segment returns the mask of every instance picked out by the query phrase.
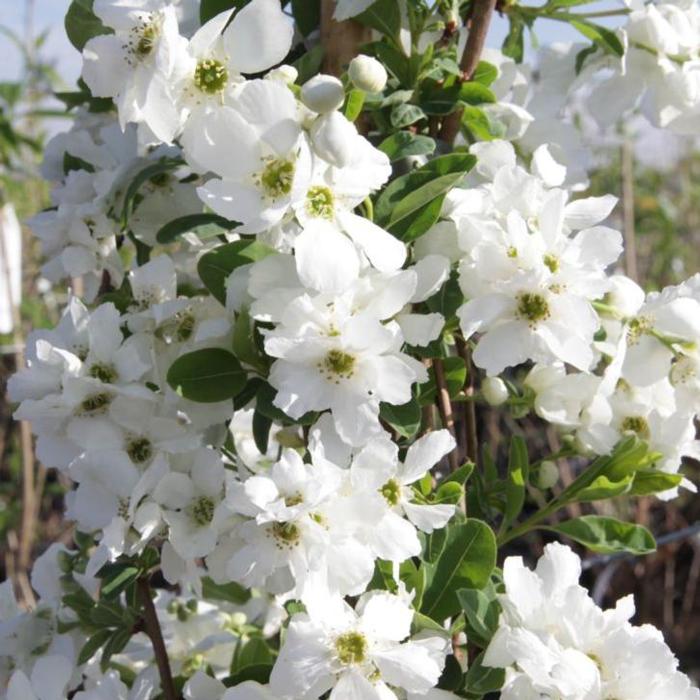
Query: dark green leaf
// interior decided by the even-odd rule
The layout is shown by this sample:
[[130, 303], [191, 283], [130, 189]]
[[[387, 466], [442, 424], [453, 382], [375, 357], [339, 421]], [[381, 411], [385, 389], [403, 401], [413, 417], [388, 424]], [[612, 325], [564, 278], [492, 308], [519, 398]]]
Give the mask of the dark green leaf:
[[297, 84], [302, 85], [319, 72], [323, 61], [324, 53], [323, 45], [318, 44], [309, 51], [304, 53], [301, 57], [295, 60], [292, 65], [298, 70]]
[[104, 647], [100, 663], [101, 670], [105, 672], [108, 668], [112, 656], [121, 652], [132, 637], [132, 630], [128, 628], [121, 628], [113, 632]]
[[488, 596], [483, 590], [465, 588], [457, 591], [457, 596], [464, 611], [467, 636], [470, 642], [474, 642], [483, 648], [487, 646], [497, 629], [500, 611], [500, 606], [496, 598]]
[[[450, 398], [454, 398], [463, 388], [466, 380], [467, 372], [466, 366], [462, 357], [448, 357], [442, 360], [445, 382]], [[418, 386], [418, 397], [421, 405], [427, 405], [432, 403], [436, 400], [437, 394], [437, 387], [434, 368], [432, 365], [428, 372], [429, 377], [428, 381]]]
[[198, 272], [201, 280], [214, 297], [224, 305], [226, 300], [226, 289], [225, 284], [226, 280], [233, 270], [241, 266], [255, 262], [275, 252], [273, 249], [255, 240], [241, 240], [222, 245], [203, 255], [198, 262]]
[[420, 428], [422, 416], [420, 406], [414, 397], [408, 403], [399, 406], [395, 406], [387, 403], [380, 403], [380, 417], [399, 433], [403, 437], [411, 437], [417, 433]]
[[375, 29], [386, 36], [397, 40], [401, 27], [401, 15], [398, 0], [376, 0], [369, 8], [355, 17], [354, 19], [364, 25]]
[[447, 527], [445, 546], [438, 560], [433, 563], [425, 562], [425, 566], [428, 574], [428, 581], [424, 594], [421, 611], [433, 619], [441, 621], [458, 613], [462, 608], [457, 596], [457, 590], [464, 588], [482, 588], [488, 583], [496, 561], [496, 540], [493, 532], [484, 522], [474, 519], [468, 519], [464, 524], [454, 524]]
[[246, 373], [232, 352], [219, 348], [208, 348], [188, 353], [178, 358], [170, 367], [167, 374], [167, 381], [173, 389], [189, 400], [206, 403], [218, 402], [235, 397], [246, 385]]
[[162, 244], [170, 243], [183, 233], [193, 232], [203, 240], [228, 232], [237, 227], [239, 224], [212, 213], [202, 213], [183, 216], [169, 222], [159, 229], [156, 235], [157, 241]]
[[408, 156], [421, 155], [429, 155], [433, 153], [436, 146], [435, 142], [432, 138], [425, 136], [413, 134], [407, 131], [399, 131], [385, 139], [379, 146], [379, 150], [383, 151], [389, 158], [392, 163]]
[[395, 105], [392, 109], [390, 119], [392, 126], [396, 129], [401, 129], [411, 125], [421, 120], [426, 118], [425, 112], [417, 105], [405, 103]]
[[609, 517], [590, 515], [584, 515], [554, 526], [547, 527], [546, 529], [562, 534], [585, 546], [592, 551], [604, 554], [622, 552], [629, 552], [640, 555], [655, 551], [656, 545], [652, 534], [643, 526], [625, 522]]
[[130, 214], [134, 207], [135, 202], [135, 198], [142, 186], [155, 177], [170, 172], [183, 164], [182, 160], [178, 158], [168, 158], [164, 157], [159, 160], [143, 168], [131, 181], [126, 191], [123, 204], [121, 217], [124, 225], [127, 222]]
[[253, 415], [252, 426], [253, 435], [255, 444], [260, 453], [264, 455], [267, 451], [269, 442], [269, 436], [272, 425], [272, 419], [256, 410]]
[[502, 525], [505, 530], [519, 515], [524, 504], [526, 492], [525, 488], [529, 477], [529, 462], [526, 443], [522, 437], [514, 436], [511, 440], [508, 468], [505, 491], [506, 495], [506, 501]]
[[450, 278], [434, 296], [427, 300], [427, 304], [430, 311], [441, 313], [446, 319], [454, 318], [457, 310], [464, 302], [464, 298], [460, 288], [456, 271], [452, 271]]
[[86, 161], [78, 157], [72, 155], [66, 151], [64, 154], [63, 163], [63, 170], [66, 175], [73, 170], [84, 170], [88, 172], [93, 173], [95, 170], [94, 166]]
[[200, 9], [200, 22], [203, 24], [222, 12], [235, 8], [239, 9], [247, 4], [251, 0], [201, 0]]
[[123, 607], [117, 602], [111, 602], [101, 601], [91, 610], [91, 619], [97, 625], [103, 627], [119, 627], [124, 623], [125, 611]]
[[292, 12], [298, 28], [303, 36], [307, 36], [320, 26], [321, 8], [321, 0], [291, 0]]
[[496, 668], [483, 666], [483, 661], [484, 651], [470, 664], [470, 666], [465, 677], [465, 691], [471, 694], [482, 695], [493, 692], [498, 692], [503, 686], [505, 682], [505, 670], [501, 668]]
[[112, 33], [112, 30], [104, 26], [101, 21], [93, 12], [93, 0], [73, 0], [67, 11], [64, 24], [67, 36], [72, 45], [81, 52], [88, 40], [96, 36], [104, 34]]
[[111, 637], [113, 633], [111, 629], [101, 629], [89, 638], [82, 647], [78, 657], [77, 664], [82, 665], [91, 659], [95, 654], [107, 641]]
[[521, 17], [516, 14], [511, 14], [509, 17], [510, 24], [508, 33], [502, 46], [502, 53], [506, 56], [511, 58], [517, 63], [521, 63], [524, 56], [524, 23]]

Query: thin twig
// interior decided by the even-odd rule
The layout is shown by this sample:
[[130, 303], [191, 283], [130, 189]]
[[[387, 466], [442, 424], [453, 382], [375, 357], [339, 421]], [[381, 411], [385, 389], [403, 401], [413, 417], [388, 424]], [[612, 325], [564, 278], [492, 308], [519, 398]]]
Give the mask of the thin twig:
[[[455, 436], [455, 424], [451, 401], [445, 378], [443, 362], [440, 358], [433, 359], [433, 367], [436, 380], [438, 407], [442, 421], [444, 427], [448, 429], [454, 438]], [[448, 455], [448, 459], [451, 471], [456, 471], [459, 467], [459, 460], [456, 446]]]
[[154, 654], [160, 677], [164, 700], [179, 700], [175, 687], [170, 666], [169, 660], [156, 610], [151, 595], [151, 589], [147, 578], [139, 578], [137, 584], [143, 607], [143, 618], [145, 631], [152, 643]]
[[[463, 80], [467, 81], [471, 79], [478, 64], [484, 47], [490, 23], [496, 4], [496, 0], [473, 0], [472, 8], [469, 23], [469, 33], [460, 64]], [[447, 143], [453, 143], [459, 132], [463, 110], [457, 110], [445, 118], [440, 133], [440, 138]]]
[[[474, 464], [478, 466], [478, 438], [476, 412], [476, 406], [474, 401], [470, 400], [465, 403], [466, 442], [465, 449], [467, 458]], [[473, 380], [474, 375], [471, 360], [471, 354], [467, 345], [462, 338], [456, 337], [456, 344], [458, 352], [465, 364], [467, 375], [464, 391], [468, 398], [473, 397], [475, 390]]]

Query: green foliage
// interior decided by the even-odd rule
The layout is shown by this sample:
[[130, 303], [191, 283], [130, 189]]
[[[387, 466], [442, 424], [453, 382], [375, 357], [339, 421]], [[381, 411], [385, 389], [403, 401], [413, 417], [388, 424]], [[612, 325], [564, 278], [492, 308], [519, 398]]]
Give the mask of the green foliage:
[[201, 213], [188, 215], [172, 220], [160, 228], [155, 236], [159, 243], [165, 244], [173, 242], [182, 234], [191, 232], [196, 234], [202, 241], [231, 231], [239, 225], [237, 222], [230, 221], [218, 215], [211, 213]]
[[555, 526], [549, 526], [548, 530], [562, 534], [584, 545], [589, 549], [595, 552], [606, 553], [628, 552], [639, 555], [648, 554], [656, 550], [656, 545], [652, 534], [643, 526], [625, 522], [609, 517], [588, 515], [575, 518]]
[[167, 374], [167, 381], [172, 388], [186, 399], [204, 403], [220, 402], [234, 397], [244, 388], [246, 381], [246, 372], [232, 353], [221, 348], [208, 348], [181, 355], [170, 367]]
[[388, 424], [400, 435], [406, 438], [410, 438], [417, 433], [421, 425], [421, 412], [420, 405], [416, 399], [412, 398], [410, 401], [402, 405], [396, 406], [386, 403], [380, 403], [380, 418]]
[[66, 33], [70, 41], [75, 48], [81, 52], [88, 40], [96, 36], [111, 33], [110, 29], [104, 26], [101, 21], [93, 12], [93, 0], [73, 0], [68, 9], [65, 19], [65, 27]]

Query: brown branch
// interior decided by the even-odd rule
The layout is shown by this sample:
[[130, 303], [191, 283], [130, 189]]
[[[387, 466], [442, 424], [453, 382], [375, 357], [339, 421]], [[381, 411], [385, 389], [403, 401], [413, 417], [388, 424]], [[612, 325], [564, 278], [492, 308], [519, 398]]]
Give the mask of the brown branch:
[[[443, 362], [440, 358], [433, 359], [433, 367], [436, 380], [438, 407], [443, 425], [455, 438], [455, 424], [450, 397], [445, 378]], [[448, 455], [448, 459], [451, 471], [456, 471], [459, 467], [459, 460], [456, 446]]]
[[164, 700], [179, 700], [174, 684], [168, 656], [156, 610], [151, 595], [151, 590], [148, 578], [139, 578], [137, 582], [138, 592], [142, 602], [144, 630], [151, 641], [157, 666], [159, 672]]
[[[467, 81], [471, 79], [478, 65], [485, 43], [490, 23], [496, 4], [496, 0], [473, 0], [470, 17], [468, 22], [469, 32], [466, 45], [459, 65], [462, 72], [462, 80]], [[440, 133], [440, 138], [447, 143], [453, 143], [459, 132], [463, 110], [460, 109], [450, 114], [444, 119]]]
[[354, 20], [349, 20], [338, 22], [332, 19], [336, 4], [334, 0], [321, 0], [321, 43], [324, 49], [323, 69], [325, 73], [339, 77], [345, 70], [350, 61], [358, 54], [360, 45], [371, 41], [371, 30]]
[[466, 456], [473, 464], [478, 465], [478, 439], [476, 413], [476, 407], [473, 399], [475, 392], [473, 381], [474, 374], [471, 359], [471, 354], [465, 342], [461, 337], [456, 337], [456, 343], [458, 352], [465, 364], [467, 375], [464, 391], [468, 400], [465, 403], [465, 414], [466, 444], [465, 446]]

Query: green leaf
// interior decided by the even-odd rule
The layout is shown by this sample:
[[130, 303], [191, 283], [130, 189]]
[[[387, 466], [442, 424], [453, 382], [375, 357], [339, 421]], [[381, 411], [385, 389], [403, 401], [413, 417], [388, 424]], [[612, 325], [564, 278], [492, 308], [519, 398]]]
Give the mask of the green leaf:
[[183, 165], [183, 161], [178, 158], [170, 158], [164, 157], [144, 168], [131, 180], [124, 197], [121, 217], [123, 225], [125, 225], [135, 205], [135, 198], [142, 186], [153, 178], [173, 170]]
[[375, 29], [386, 36], [396, 40], [398, 37], [401, 27], [401, 15], [398, 0], [377, 0], [366, 10], [353, 18], [364, 25]]
[[201, 0], [200, 9], [200, 22], [203, 24], [222, 12], [235, 8], [239, 9], [247, 4], [251, 0]]
[[365, 96], [365, 92], [357, 89], [352, 89], [348, 95], [345, 106], [344, 111], [345, 116], [349, 121], [354, 122], [360, 115], [364, 106]]
[[139, 576], [140, 571], [137, 567], [126, 565], [116, 565], [115, 569], [103, 578], [100, 590], [101, 597], [108, 599], [116, 598], [125, 588]]
[[104, 647], [100, 663], [100, 667], [103, 672], [107, 671], [112, 656], [121, 652], [133, 636], [133, 631], [129, 628], [122, 628], [114, 631], [108, 640]]
[[458, 182], [463, 178], [464, 173], [458, 172], [440, 176], [429, 181], [410, 192], [398, 202], [393, 211], [389, 223], [390, 229], [434, 200], [449, 191]]
[[255, 324], [248, 311], [244, 309], [237, 314], [234, 326], [232, 342], [232, 348], [235, 355], [241, 362], [252, 367], [262, 374], [266, 374], [268, 369], [265, 356], [261, 353], [256, 342], [256, 331]]
[[170, 367], [167, 374], [167, 380], [170, 386], [185, 398], [193, 401], [208, 403], [218, 402], [233, 398], [242, 390], [246, 383], [246, 372], [232, 353], [222, 348], [208, 348], [188, 353], [178, 358]]
[[110, 629], [101, 629], [89, 638], [85, 643], [81, 649], [78, 657], [77, 664], [82, 665], [91, 659], [95, 654], [107, 641], [112, 635], [113, 631]]
[[471, 80], [479, 83], [487, 87], [491, 85], [495, 81], [498, 76], [498, 70], [496, 66], [486, 61], [480, 60], [471, 78]]
[[72, 155], [66, 151], [63, 158], [63, 170], [66, 175], [73, 170], [84, 170], [91, 173], [94, 173], [95, 169], [92, 164], [78, 157]]
[[67, 36], [72, 45], [81, 52], [88, 40], [96, 36], [106, 34], [111, 34], [112, 30], [104, 26], [102, 22], [93, 12], [93, 0], [73, 0], [67, 11], [64, 23]]
[[634, 477], [630, 475], [619, 481], [611, 481], [605, 474], [595, 478], [591, 484], [576, 494], [575, 500], [581, 502], [589, 502], [616, 497], [629, 491]]
[[592, 551], [605, 554], [623, 552], [628, 552], [639, 555], [647, 554], [656, 550], [656, 543], [651, 533], [644, 526], [624, 522], [610, 517], [590, 515], [584, 515], [554, 526], [550, 526], [545, 529], [562, 534], [583, 545]]
[[260, 453], [264, 455], [267, 453], [269, 441], [269, 436], [273, 421], [272, 419], [256, 410], [255, 410], [253, 415], [252, 426], [252, 430], [255, 444]]
[[455, 482], [463, 485], [467, 482], [474, 471], [475, 467], [475, 463], [467, 462], [457, 470], [448, 474], [441, 483]]
[[[467, 375], [467, 369], [463, 359], [460, 357], [447, 357], [442, 360], [445, 382], [450, 398], [454, 398], [463, 389]], [[437, 397], [437, 386], [434, 367], [432, 365], [428, 371], [429, 379], [418, 387], [418, 398], [421, 405], [428, 405], [434, 402]]]
[[587, 58], [597, 53], [598, 47], [595, 43], [579, 51], [576, 56], [575, 69], [576, 75], [579, 75], [582, 69]]
[[427, 300], [427, 305], [430, 311], [440, 313], [448, 320], [454, 317], [458, 308], [464, 303], [464, 298], [458, 280], [458, 273], [454, 270], [439, 292]]
[[157, 241], [162, 244], [170, 243], [182, 234], [190, 232], [194, 233], [203, 240], [228, 232], [240, 225], [236, 222], [230, 221], [218, 215], [211, 213], [200, 213], [183, 216], [170, 221], [160, 228], [156, 235]]
[[265, 641], [261, 638], [251, 638], [250, 640], [242, 644], [236, 651], [233, 662], [232, 669], [232, 673], [239, 673], [244, 669], [250, 667], [272, 665], [274, 660], [273, 656]]
[[[409, 61], [403, 51], [385, 42], [376, 42], [370, 45], [371, 49], [375, 56], [397, 79], [401, 85], [407, 87], [412, 86], [412, 79]], [[413, 90], [408, 90], [409, 95], [413, 94]]]
[[526, 443], [522, 437], [516, 435], [511, 439], [508, 469], [505, 491], [506, 501], [502, 526], [503, 530], [507, 529], [520, 513], [524, 504], [527, 484], [529, 476], [529, 462]]
[[421, 120], [426, 118], [426, 113], [417, 105], [406, 103], [396, 104], [392, 109], [390, 117], [391, 125], [396, 129], [401, 129], [411, 125]]
[[631, 488], [629, 492], [631, 495], [642, 496], [651, 495], [672, 489], [678, 486], [681, 482], [683, 478], [682, 474], [670, 474], [651, 468], [643, 468], [635, 471]]
[[275, 252], [275, 250], [256, 240], [241, 240], [222, 245], [203, 255], [198, 262], [198, 273], [203, 283], [215, 298], [225, 305], [226, 291], [225, 282], [229, 275], [238, 267], [258, 261]]
[[217, 584], [209, 577], [203, 577], [202, 581], [203, 587], [202, 592], [204, 599], [223, 601], [239, 605], [243, 605], [250, 599], [251, 595], [250, 591], [244, 588], [235, 582], [231, 582], [226, 584]]
[[441, 621], [458, 613], [462, 609], [456, 591], [463, 588], [483, 588], [488, 582], [496, 562], [496, 540], [493, 532], [484, 522], [474, 519], [468, 519], [464, 524], [454, 524], [447, 527], [445, 546], [437, 562], [424, 564], [428, 574], [428, 581], [424, 594], [421, 612], [433, 619]]
[[604, 27], [595, 24], [586, 20], [571, 20], [570, 24], [582, 34], [593, 41], [606, 52], [620, 57], [624, 55], [624, 47], [620, 40], [614, 32]]
[[467, 636], [470, 642], [474, 642], [483, 648], [487, 646], [497, 629], [500, 612], [500, 606], [496, 598], [488, 596], [483, 590], [465, 588], [457, 591], [457, 597], [465, 613], [465, 617]]
[[381, 419], [388, 423], [401, 436], [409, 438], [416, 434], [420, 428], [422, 418], [420, 405], [416, 399], [412, 398], [410, 401], [402, 405], [396, 406], [386, 403], [380, 403], [380, 415]]
[[125, 615], [125, 610], [118, 602], [114, 601], [111, 602], [101, 601], [92, 609], [90, 616], [92, 621], [97, 625], [101, 627], [119, 627], [124, 623]]
[[496, 101], [495, 96], [491, 90], [480, 82], [471, 81], [467, 82], [456, 82], [448, 86], [443, 85], [435, 81], [426, 81], [427, 85], [421, 93], [420, 104], [425, 113], [435, 115], [447, 115], [466, 104], [473, 105], [478, 105], [486, 103], [492, 103]]
[[321, 15], [321, 0], [291, 0], [292, 13], [301, 34], [306, 37], [319, 27]]
[[483, 665], [483, 660], [484, 652], [482, 652], [470, 665], [465, 677], [465, 684], [464, 688], [467, 693], [481, 696], [488, 693], [497, 692], [502, 688], [505, 682], [505, 670], [501, 668], [487, 667]]
[[413, 134], [407, 131], [399, 131], [382, 141], [378, 148], [388, 156], [391, 162], [393, 162], [409, 156], [422, 155], [430, 155], [435, 151], [436, 145], [435, 141], [431, 138], [426, 136]]
[[324, 57], [324, 50], [322, 45], [318, 44], [309, 51], [305, 53], [291, 64], [298, 70], [297, 84], [302, 85], [315, 75], [319, 73]]
[[464, 108], [462, 115], [462, 126], [468, 130], [476, 140], [485, 141], [489, 141], [500, 137], [505, 131], [505, 129], [501, 129], [498, 124], [493, 122], [483, 110], [477, 107], [471, 105]]
[[508, 33], [502, 45], [502, 53], [506, 56], [511, 58], [517, 63], [521, 63], [524, 56], [524, 23], [521, 17], [516, 14], [511, 14], [509, 17], [510, 24]]

